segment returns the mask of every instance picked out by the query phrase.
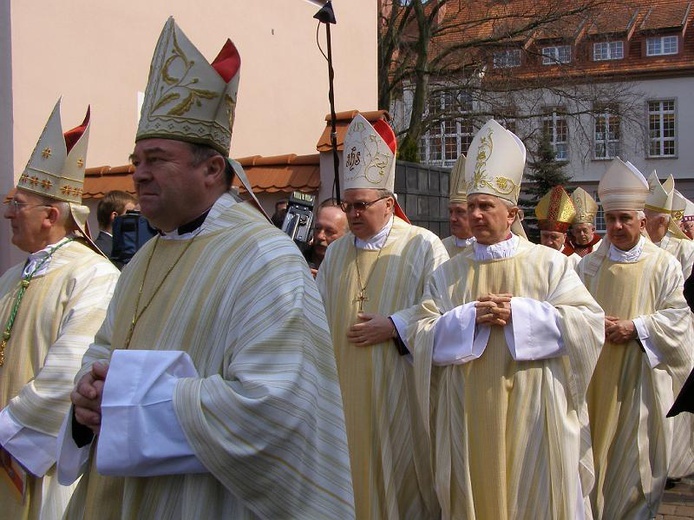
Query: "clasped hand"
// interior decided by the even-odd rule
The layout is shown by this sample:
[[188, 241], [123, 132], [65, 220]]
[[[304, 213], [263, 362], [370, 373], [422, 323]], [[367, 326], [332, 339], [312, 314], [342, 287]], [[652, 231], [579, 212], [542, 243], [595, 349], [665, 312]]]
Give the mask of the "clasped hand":
[[480, 325], [501, 326], [507, 325], [512, 320], [511, 303], [512, 294], [505, 293], [501, 294], [490, 294], [492, 293], [480, 297], [475, 304], [476, 310], [476, 324]]
[[636, 328], [632, 320], [623, 320], [618, 317], [605, 315], [605, 340], [616, 344], [622, 344], [634, 339], [637, 337], [637, 333]]
[[90, 371], [81, 378], [75, 387], [71, 394], [71, 400], [74, 406], [75, 419], [81, 424], [91, 429], [95, 436], [99, 434], [101, 423], [101, 404], [104, 384], [108, 370], [108, 364], [100, 362], [95, 362], [92, 366]]

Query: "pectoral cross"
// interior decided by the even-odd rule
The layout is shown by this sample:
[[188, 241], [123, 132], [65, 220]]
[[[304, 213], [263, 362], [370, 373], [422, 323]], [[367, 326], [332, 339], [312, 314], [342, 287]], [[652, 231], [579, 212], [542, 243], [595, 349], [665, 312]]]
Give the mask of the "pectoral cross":
[[369, 300], [369, 299], [365, 294], [365, 289], [360, 289], [359, 295], [353, 300], [353, 303], [358, 303], [358, 309], [360, 312], [363, 311], [363, 304], [364, 302]]

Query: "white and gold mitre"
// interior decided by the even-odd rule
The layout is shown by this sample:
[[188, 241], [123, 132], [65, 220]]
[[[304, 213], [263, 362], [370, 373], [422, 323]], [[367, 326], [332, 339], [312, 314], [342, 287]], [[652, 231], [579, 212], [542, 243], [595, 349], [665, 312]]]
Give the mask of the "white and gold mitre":
[[598, 204], [585, 190], [579, 187], [575, 189], [571, 195], [571, 199], [574, 205], [576, 213], [572, 224], [578, 224], [585, 223], [594, 224], [595, 218], [598, 211]]
[[694, 221], [694, 203], [688, 199], [684, 198], [685, 203], [685, 207], [683, 212], [682, 221], [685, 222]]
[[661, 184], [654, 169], [647, 180], [649, 187], [649, 192], [646, 198], [645, 205], [645, 209], [653, 211], [657, 213], [665, 213], [670, 214], [672, 209], [674, 184], [672, 180], [671, 187], [667, 188], [665, 184]]
[[492, 119], [487, 122], [476, 134], [469, 148], [465, 168], [466, 191], [468, 196], [479, 193], [494, 195], [516, 204], [519, 196], [526, 157], [526, 151], [525, 147], [519, 138]]
[[397, 142], [394, 132], [386, 120], [380, 119], [372, 125], [361, 114], [357, 114], [353, 119], [348, 127], [344, 142], [343, 164], [344, 168], [344, 189], [367, 188], [382, 189], [394, 192]]
[[465, 155], [461, 154], [452, 168], [449, 181], [449, 203], [460, 204], [465, 204], [467, 201], [467, 195], [465, 187], [465, 164], [466, 160]]
[[163, 28], [153, 55], [149, 76], [136, 137], [136, 141], [151, 138], [171, 139], [210, 146], [227, 157], [229, 153], [239, 80], [240, 55], [232, 42], [228, 39], [216, 59], [210, 64], [195, 47], [170, 17]]
[[538, 220], [538, 226], [540, 230], [549, 231], [557, 231], [565, 234], [575, 217], [575, 209], [571, 198], [562, 186], [555, 186], [539, 200], [535, 208], [535, 214]]
[[58, 100], [39, 139], [26, 167], [19, 179], [17, 187], [30, 192], [61, 201], [81, 204], [82, 198], [89, 133], [90, 121], [90, 112], [89, 107], [82, 125], [63, 133], [60, 115], [60, 100]]
[[649, 184], [638, 169], [629, 162], [624, 162], [618, 158], [614, 158], [598, 184], [598, 195], [605, 211], [621, 210], [630, 211], [636, 211], [643, 210], [645, 206], [645, 200], [649, 193]]

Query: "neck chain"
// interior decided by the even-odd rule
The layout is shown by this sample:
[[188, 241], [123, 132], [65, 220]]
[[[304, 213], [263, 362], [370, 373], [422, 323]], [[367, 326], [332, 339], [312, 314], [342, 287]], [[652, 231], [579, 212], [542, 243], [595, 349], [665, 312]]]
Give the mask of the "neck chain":
[[383, 250], [386, 247], [388, 239], [392, 230], [392, 225], [387, 234], [383, 245], [379, 250], [375, 260], [363, 284], [359, 266], [359, 249], [356, 245], [356, 236], [354, 241], [355, 251], [355, 261], [359, 291], [358, 296], [353, 301], [353, 303], [358, 303], [358, 311], [363, 312], [363, 302], [370, 300], [366, 295], [366, 289]]
[[167, 271], [162, 279], [155, 288], [147, 302], [138, 313], [140, 302], [151, 261], [156, 251], [161, 236], [156, 237], [154, 246], [147, 261], [144, 274], [140, 284], [136, 301], [135, 308], [128, 332], [125, 340], [124, 349], [128, 349], [130, 345], [136, 324], [147, 309], [173, 270], [188, 250], [197, 236], [197, 233], [188, 243], [175, 261]]
[[5, 348], [11, 336], [12, 329], [23, 297], [31, 282], [34, 277], [40, 270], [52, 257], [57, 250], [75, 239], [69, 238], [52, 248], [44, 258], [40, 260], [34, 269], [28, 274], [22, 277], [18, 291], [7, 322], [5, 326], [0, 344], [0, 367], [4, 366], [4, 354]]

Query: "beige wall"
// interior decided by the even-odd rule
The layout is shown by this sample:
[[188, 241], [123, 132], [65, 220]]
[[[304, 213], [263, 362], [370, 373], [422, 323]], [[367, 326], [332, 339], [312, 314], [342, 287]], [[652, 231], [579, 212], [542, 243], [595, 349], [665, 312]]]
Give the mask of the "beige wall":
[[[203, 4], [178, 0], [125, 0], [109, 3], [86, 0], [16, 1], [11, 3], [11, 76], [6, 75], [5, 26], [10, 0], [0, 0], [2, 12], [0, 67], [0, 132], [13, 135], [13, 161], [2, 158], [2, 188], [13, 184], [21, 172], [56, 100], [62, 95], [63, 127], [77, 126], [83, 118], [87, 103], [91, 104], [93, 117], [87, 166], [124, 165], [132, 148], [138, 117], [138, 93], [145, 89], [152, 51], [166, 18], [172, 14], [181, 28], [209, 60], [214, 58], [227, 37], [232, 39], [242, 55], [241, 78], [231, 154], [235, 156], [315, 153], [315, 146], [325, 124], [324, 115], [329, 112], [327, 64], [316, 45], [316, 6], [301, 0], [211, 0]], [[338, 25], [332, 26], [336, 110], [373, 110], [377, 108], [376, 3], [370, 0], [333, 0]], [[13, 125], [3, 114], [10, 80]], [[318, 39], [325, 50], [325, 30], [323, 25]]]

